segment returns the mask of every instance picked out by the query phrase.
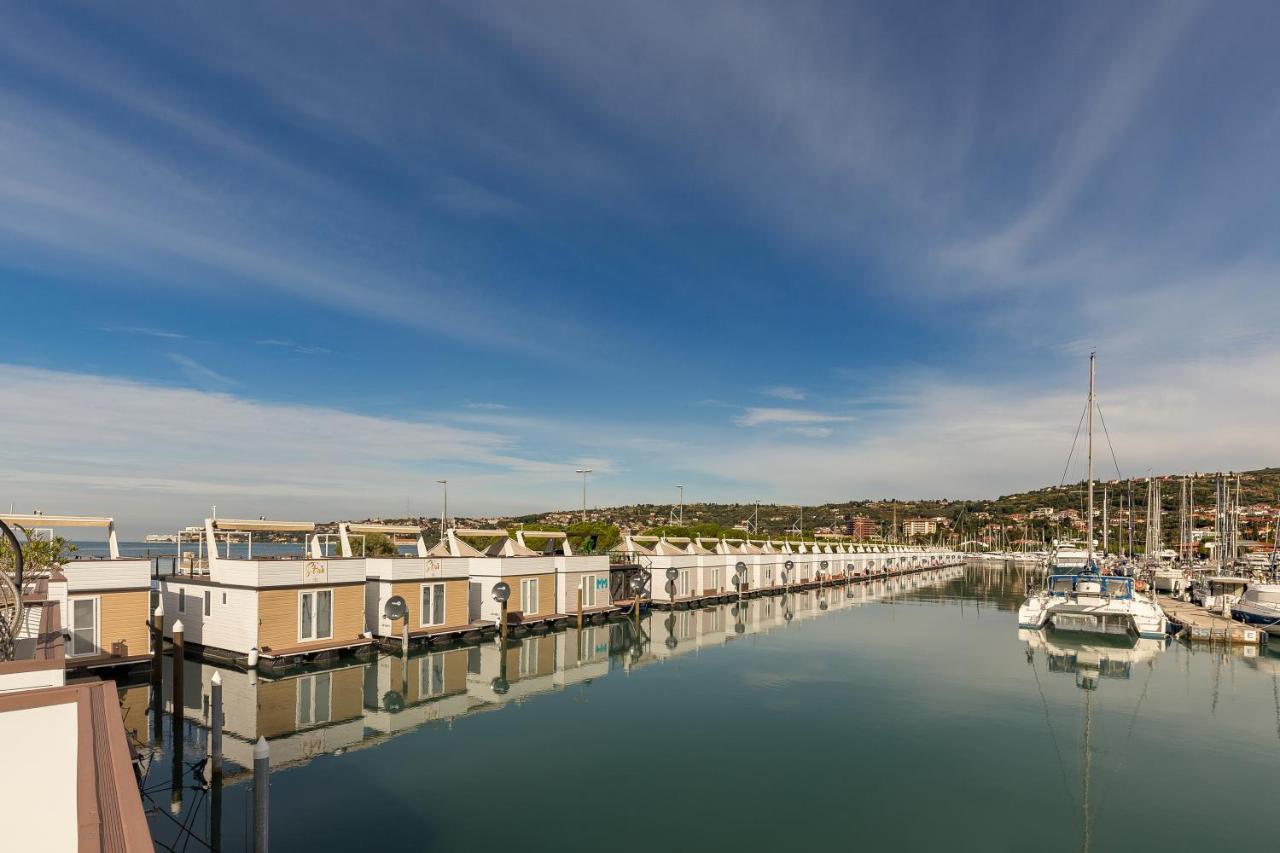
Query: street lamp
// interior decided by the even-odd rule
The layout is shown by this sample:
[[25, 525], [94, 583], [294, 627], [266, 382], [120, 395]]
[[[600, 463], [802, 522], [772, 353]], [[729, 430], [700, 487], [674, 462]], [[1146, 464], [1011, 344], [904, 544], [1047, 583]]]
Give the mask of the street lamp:
[[441, 518], [441, 540], [443, 541], [445, 537], [445, 533], [447, 522], [447, 479], [440, 479], [435, 482], [442, 485], [443, 489], [443, 502]]
[[587, 508], [587, 476], [593, 469], [587, 468], [582, 469], [578, 469], [574, 472], [581, 475], [583, 479], [582, 498], [582, 513], [583, 521], [586, 522]]
[[682, 527], [683, 525], [683, 496], [684, 484], [676, 484], [679, 491], [679, 522]]

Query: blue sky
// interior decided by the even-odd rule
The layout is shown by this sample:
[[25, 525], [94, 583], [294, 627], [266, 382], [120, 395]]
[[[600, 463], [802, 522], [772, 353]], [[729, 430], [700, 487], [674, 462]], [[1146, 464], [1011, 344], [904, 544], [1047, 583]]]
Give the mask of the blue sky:
[[[995, 4], [548, 3], [516, 10], [506, 3], [191, 5], [24, 4], [0, 19], [0, 281], [9, 318], [0, 337], [0, 386], [21, 411], [0, 425], [6, 491], [19, 508], [111, 513], [141, 529], [197, 520], [213, 502], [226, 514], [327, 517], [439, 511], [435, 480], [448, 477], [455, 511], [495, 513], [575, 505], [578, 467], [594, 467], [590, 502], [671, 501], [680, 482], [690, 499], [802, 501], [888, 496], [980, 496], [1057, 482], [1081, 406], [1087, 350], [1098, 348], [1101, 398], [1124, 473], [1274, 464], [1280, 165], [1280, 60], [1273, 48], [1280, 15], [1272, 3]], [[1210, 425], [1205, 400], [1232, 414]]]

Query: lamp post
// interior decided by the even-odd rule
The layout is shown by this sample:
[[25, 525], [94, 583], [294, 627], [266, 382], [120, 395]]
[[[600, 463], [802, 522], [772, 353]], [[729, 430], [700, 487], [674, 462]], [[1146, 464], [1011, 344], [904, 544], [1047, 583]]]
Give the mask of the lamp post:
[[679, 522], [682, 527], [683, 525], [683, 496], [684, 484], [676, 484], [679, 491]]
[[440, 479], [435, 482], [442, 485], [443, 489], [443, 501], [441, 519], [441, 532], [440, 537], [442, 542], [444, 540], [447, 521], [447, 479]]
[[582, 475], [582, 513], [583, 521], [586, 522], [587, 508], [587, 476], [593, 469], [587, 468], [582, 469], [577, 469], [575, 473]]

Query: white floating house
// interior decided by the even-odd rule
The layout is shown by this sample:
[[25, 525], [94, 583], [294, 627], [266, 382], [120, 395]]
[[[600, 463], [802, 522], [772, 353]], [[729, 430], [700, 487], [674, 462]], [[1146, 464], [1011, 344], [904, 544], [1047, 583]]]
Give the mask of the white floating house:
[[[164, 636], [171, 637], [175, 622], [183, 622], [186, 642], [212, 659], [247, 664], [256, 656], [264, 670], [295, 664], [307, 659], [353, 650], [367, 650], [373, 643], [365, 621], [365, 581], [364, 558], [326, 556], [324, 545], [312, 522], [258, 520], [206, 519], [197, 554], [185, 553], [174, 574], [158, 578], [164, 613]], [[254, 535], [297, 534], [304, 538], [301, 554], [279, 556], [253, 552]]]
[[531, 552], [552, 558], [555, 572], [556, 606], [557, 613], [575, 615], [579, 607], [579, 593], [581, 593], [581, 606], [584, 617], [603, 619], [606, 615], [619, 609], [611, 600], [609, 558], [605, 555], [575, 555], [566, 533], [559, 531], [522, 531], [516, 533], [516, 543]]
[[150, 609], [151, 560], [146, 557], [122, 557], [120, 552], [113, 518], [63, 515], [9, 515], [0, 516], [12, 528], [21, 528], [28, 538], [48, 538], [65, 531], [95, 528], [106, 533], [106, 552], [104, 556], [80, 555], [64, 561], [59, 568], [65, 581], [49, 577], [48, 597], [60, 604], [63, 625], [70, 638], [66, 646], [66, 669], [113, 667], [145, 661], [151, 652]]
[[[362, 557], [365, 577], [364, 619], [375, 639], [383, 647], [400, 646], [407, 621], [411, 645], [416, 640], [447, 640], [492, 626], [471, 619], [469, 558], [430, 556], [421, 529], [416, 526], [366, 523], [341, 523], [339, 527], [339, 543], [343, 558]], [[393, 556], [369, 556], [364, 553], [364, 538], [373, 535], [389, 536], [393, 542], [407, 538], [413, 553]], [[388, 615], [387, 603], [397, 595], [405, 602], [405, 618], [392, 620]]]
[[[556, 607], [556, 569], [554, 556], [544, 556], [513, 539], [505, 529], [471, 529], [449, 528], [440, 542], [429, 551], [431, 557], [466, 558], [469, 578], [469, 606], [471, 620], [497, 625], [501, 621], [502, 606], [493, 596], [494, 587], [500, 582], [506, 583], [511, 591], [507, 604], [508, 624], [534, 626], [566, 618]], [[466, 540], [472, 540], [485, 547], [483, 551]]]
[[[671, 607], [685, 606], [702, 598], [699, 592], [698, 564], [696, 557], [690, 555], [683, 546], [689, 542], [684, 538], [677, 543], [657, 536], [624, 534], [623, 539], [614, 550], [634, 556], [642, 567], [650, 571], [652, 578], [650, 587], [651, 602]], [[667, 571], [674, 569], [676, 573], [675, 581], [667, 579]]]

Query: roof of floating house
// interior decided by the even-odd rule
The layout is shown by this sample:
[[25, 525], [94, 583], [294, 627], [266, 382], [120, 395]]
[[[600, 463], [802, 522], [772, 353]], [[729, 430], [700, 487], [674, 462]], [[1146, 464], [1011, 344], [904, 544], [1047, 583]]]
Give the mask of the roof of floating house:
[[260, 519], [211, 519], [212, 527], [216, 531], [253, 532], [261, 531], [272, 532], [312, 532], [316, 529], [314, 522], [296, 521], [287, 521]]
[[519, 545], [527, 547], [526, 539], [540, 539], [545, 541], [542, 550], [536, 553], [540, 556], [554, 556], [559, 555], [572, 556], [573, 552], [569, 542], [567, 533], [562, 531], [521, 530], [516, 532], [516, 540]]
[[[446, 531], [445, 537], [428, 551], [428, 556], [437, 557], [517, 557], [542, 555], [511, 537], [506, 529], [472, 529], [452, 528]], [[497, 539], [482, 551], [466, 541], [468, 539]]]

